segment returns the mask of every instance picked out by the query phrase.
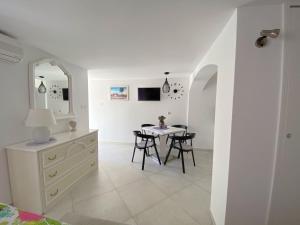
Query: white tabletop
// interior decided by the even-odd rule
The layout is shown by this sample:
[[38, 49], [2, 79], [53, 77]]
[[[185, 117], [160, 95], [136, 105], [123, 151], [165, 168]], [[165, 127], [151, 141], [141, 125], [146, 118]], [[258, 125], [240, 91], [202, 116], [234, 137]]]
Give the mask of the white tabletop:
[[20, 151], [37, 152], [42, 150], [46, 148], [53, 147], [66, 142], [71, 141], [78, 138], [98, 131], [99, 130], [78, 130], [74, 132], [64, 132], [51, 135], [54, 139], [54, 140], [44, 144], [32, 144], [30, 140], [29, 140], [19, 143], [12, 145], [6, 147], [7, 150], [16, 150]]
[[177, 133], [183, 132], [187, 131], [183, 128], [179, 128], [168, 126], [167, 128], [161, 129], [157, 126], [153, 126], [149, 127], [144, 127], [142, 128], [144, 131], [153, 133], [159, 135], [165, 135]]

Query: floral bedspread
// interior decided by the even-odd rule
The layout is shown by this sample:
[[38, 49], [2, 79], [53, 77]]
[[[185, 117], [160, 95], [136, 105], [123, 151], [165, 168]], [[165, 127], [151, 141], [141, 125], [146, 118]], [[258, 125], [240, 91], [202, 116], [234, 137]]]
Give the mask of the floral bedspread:
[[0, 203], [0, 225], [68, 225], [65, 223], [61, 222], [48, 218], [45, 217], [41, 215], [20, 210], [12, 206], [6, 204]]

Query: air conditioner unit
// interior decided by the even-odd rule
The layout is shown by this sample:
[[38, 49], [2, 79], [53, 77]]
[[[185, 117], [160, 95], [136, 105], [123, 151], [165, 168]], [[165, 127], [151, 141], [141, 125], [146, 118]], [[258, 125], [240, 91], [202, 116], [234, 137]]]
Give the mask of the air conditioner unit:
[[23, 58], [23, 49], [22, 49], [20, 44], [14, 39], [0, 33], [0, 60], [3, 61], [10, 63], [16, 63], [20, 62]]

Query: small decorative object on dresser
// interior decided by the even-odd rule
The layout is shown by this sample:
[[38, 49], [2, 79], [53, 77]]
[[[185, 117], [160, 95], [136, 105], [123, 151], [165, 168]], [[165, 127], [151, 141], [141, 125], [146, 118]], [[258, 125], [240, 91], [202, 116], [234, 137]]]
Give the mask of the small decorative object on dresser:
[[73, 120], [69, 121], [70, 132], [71, 131], [72, 132], [76, 131], [77, 122]]
[[97, 130], [89, 130], [85, 131], [79, 130], [75, 132], [70, 132], [60, 133], [53, 135], [56, 141], [38, 145], [28, 145], [28, 141], [6, 147], [8, 162], [10, 181], [14, 206], [27, 211], [31, 211], [37, 213], [45, 213], [70, 191], [75, 184], [91, 172], [98, 169], [98, 134]]
[[159, 125], [160, 129], [162, 129], [166, 128], [165, 122], [163, 121], [167, 118], [163, 116], [160, 116], [158, 117], [159, 121]]
[[27, 127], [31, 127], [33, 128], [32, 133], [32, 137], [33, 143], [37, 144], [41, 144], [49, 142], [51, 133], [49, 127], [56, 124], [56, 121], [54, 116], [51, 110], [47, 109], [30, 109], [26, 120], [25, 123]]

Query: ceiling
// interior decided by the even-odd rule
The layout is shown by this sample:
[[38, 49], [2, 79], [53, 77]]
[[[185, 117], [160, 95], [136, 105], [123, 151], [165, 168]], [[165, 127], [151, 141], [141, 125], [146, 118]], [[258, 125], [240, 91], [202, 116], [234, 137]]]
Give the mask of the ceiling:
[[209, 48], [220, 32], [236, 7], [249, 3], [252, 0], [50, 0], [0, 0], [0, 29], [14, 36], [21, 41], [47, 51], [63, 59], [92, 71], [93, 76], [114, 77], [120, 78], [131, 77], [154, 77], [163, 76], [163, 71], [169, 71], [178, 76], [189, 75], [194, 69], [201, 58]]
[[43, 76], [42, 80], [45, 79], [43, 80], [61, 81], [67, 81], [68, 79], [67, 75], [57, 66], [54, 65], [54, 66], [49, 63], [45, 63], [35, 66], [35, 75], [36, 79], [42, 79], [38, 76]]

